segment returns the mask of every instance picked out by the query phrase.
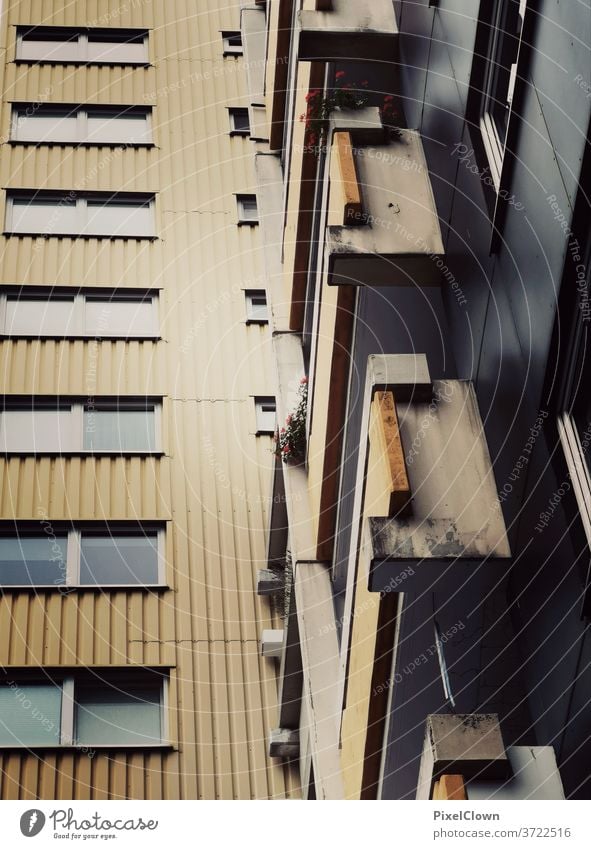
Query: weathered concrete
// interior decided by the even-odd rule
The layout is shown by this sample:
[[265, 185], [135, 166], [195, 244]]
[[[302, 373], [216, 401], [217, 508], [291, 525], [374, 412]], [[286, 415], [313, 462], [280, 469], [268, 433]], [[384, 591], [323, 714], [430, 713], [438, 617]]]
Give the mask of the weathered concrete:
[[436, 714], [427, 717], [424, 743], [416, 799], [423, 800], [431, 798], [433, 782], [444, 773], [461, 774], [464, 778], [503, 779], [510, 775], [511, 769], [501, 734], [497, 714]]
[[338, 58], [354, 59], [360, 61], [391, 61], [396, 58], [398, 45], [398, 28], [392, 0], [331, 0], [332, 11], [320, 11], [304, 10], [299, 13], [298, 23], [300, 28], [299, 49], [299, 59], [304, 60], [328, 60]]
[[343, 226], [341, 221], [330, 219], [327, 231], [327, 247], [329, 254], [329, 285], [345, 285], [389, 286], [396, 285], [423, 286], [440, 285], [443, 265], [444, 246], [430, 179], [420, 134], [413, 130], [401, 130], [399, 137], [384, 143], [365, 146], [356, 138], [355, 158], [358, 178], [362, 188], [363, 204], [367, 226]]

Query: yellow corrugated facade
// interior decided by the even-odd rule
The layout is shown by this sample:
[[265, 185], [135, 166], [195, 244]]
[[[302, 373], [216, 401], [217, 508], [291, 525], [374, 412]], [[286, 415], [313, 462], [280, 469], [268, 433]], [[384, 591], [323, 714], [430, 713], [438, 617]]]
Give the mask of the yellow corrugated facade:
[[[239, 2], [183, 2], [10, 0], [2, 17], [1, 187], [156, 192], [157, 240], [0, 237], [0, 284], [159, 288], [161, 341], [1, 341], [0, 376], [6, 395], [163, 395], [163, 458], [17, 457], [0, 460], [0, 518], [25, 520], [102, 519], [164, 520], [166, 524], [166, 577], [171, 589], [157, 593], [140, 591], [8, 593], [0, 599], [0, 664], [11, 667], [171, 664], [171, 752], [97, 752], [93, 758], [71, 750], [41, 754], [13, 752], [0, 755], [1, 798], [276, 798], [299, 794], [291, 770], [266, 756], [268, 736], [276, 717], [276, 683], [273, 662], [259, 656], [260, 630], [274, 625], [268, 604], [256, 597], [256, 570], [264, 565], [272, 461], [270, 437], [256, 436], [253, 395], [273, 395], [268, 328], [245, 323], [244, 288], [265, 288], [257, 227], [237, 227], [235, 192], [255, 192], [252, 141], [229, 135], [227, 107], [246, 105], [242, 58], [222, 56], [221, 30], [240, 29]], [[155, 148], [74, 147], [67, 145], [9, 145], [10, 101], [153, 105]], [[150, 68], [15, 64], [15, 25], [149, 27]], [[5, 190], [1, 192], [0, 218], [4, 221]]]

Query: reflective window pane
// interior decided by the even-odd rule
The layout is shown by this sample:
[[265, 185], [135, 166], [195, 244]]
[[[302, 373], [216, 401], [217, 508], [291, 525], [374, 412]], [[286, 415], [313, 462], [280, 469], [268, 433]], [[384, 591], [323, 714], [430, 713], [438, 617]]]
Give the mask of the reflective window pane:
[[28, 408], [24, 409], [13, 409], [7, 408], [0, 414], [0, 451], [11, 452], [56, 452], [76, 450], [79, 446], [79, 439], [73, 432], [73, 423], [70, 408], [58, 409]]
[[152, 335], [154, 331], [154, 304], [152, 298], [119, 299], [93, 297], [86, 300], [85, 309], [85, 329], [87, 333], [99, 336], [109, 334], [124, 336], [129, 335]]
[[56, 534], [52, 533], [28, 537], [24, 536], [0, 537], [0, 585], [6, 586], [15, 585], [57, 585], [64, 584], [66, 580], [67, 556], [67, 536], [65, 532]]
[[8, 297], [6, 309], [6, 326], [5, 330], [8, 335], [15, 334], [24, 334], [37, 336], [64, 335], [75, 331], [74, 316], [74, 298], [59, 298], [53, 299]]
[[126, 692], [105, 685], [102, 687], [78, 688], [76, 692], [75, 723], [77, 743], [86, 745], [143, 744], [161, 743], [161, 686], [135, 688]]
[[126, 452], [127, 451], [154, 451], [156, 446], [155, 433], [155, 409], [129, 410], [107, 410], [87, 408], [84, 412], [84, 433], [83, 448], [87, 450]]
[[81, 537], [80, 584], [153, 584], [158, 582], [158, 536], [156, 532], [151, 533], [108, 536], [104, 534], [85, 533]]
[[45, 683], [15, 683], [0, 683], [0, 746], [9, 746], [60, 745], [61, 706], [62, 692], [61, 687]]

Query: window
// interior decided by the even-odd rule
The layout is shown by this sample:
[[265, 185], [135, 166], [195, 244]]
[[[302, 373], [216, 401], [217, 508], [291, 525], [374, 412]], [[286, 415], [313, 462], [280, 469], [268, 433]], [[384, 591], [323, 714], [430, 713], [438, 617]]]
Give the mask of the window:
[[18, 290], [0, 292], [0, 334], [13, 338], [21, 336], [40, 338], [46, 337], [131, 338], [156, 338], [158, 334], [158, 296], [149, 292], [140, 294], [122, 294], [105, 290], [99, 293], [69, 292], [55, 289], [39, 290]]
[[242, 108], [234, 107], [229, 109], [230, 131], [231, 135], [250, 135], [249, 113], [247, 108]]
[[67, 673], [50, 680], [49, 674], [35, 678], [29, 676], [21, 680], [0, 682], [0, 747], [35, 747], [50, 748], [68, 746], [113, 747], [163, 746], [167, 744], [168, 676], [153, 670], [116, 670], [105, 672], [99, 669], [95, 671]]
[[241, 194], [236, 196], [237, 198], [238, 214], [238, 224], [258, 224], [258, 212], [256, 195], [252, 194]]
[[268, 313], [267, 298], [265, 290], [246, 290], [245, 294], [247, 321], [251, 322], [268, 323]]
[[75, 236], [120, 238], [154, 238], [155, 229], [154, 218], [154, 195], [139, 195], [128, 193], [91, 193], [83, 196], [74, 191], [64, 195], [50, 191], [38, 191], [33, 193], [21, 192], [7, 192], [6, 233], [18, 235]]
[[148, 34], [146, 30], [121, 29], [112, 28], [108, 29], [57, 28], [40, 26], [31, 28], [18, 27], [17, 32], [16, 60], [25, 62], [121, 64], [143, 65], [148, 64]]
[[[0, 682], [0, 746], [54, 746], [60, 744], [63, 691], [62, 687], [52, 683], [32, 682]], [[40, 715], [45, 721], [39, 721]]]
[[158, 685], [126, 685], [124, 690], [114, 686], [88, 684], [79, 686], [75, 691], [75, 741], [80, 745], [142, 745], [159, 744], [163, 740], [162, 717], [162, 687]]
[[92, 452], [99, 451], [111, 451], [116, 448], [118, 452], [125, 453], [140, 451], [154, 452], [156, 445], [154, 405], [141, 406], [136, 409], [129, 406], [121, 408], [118, 402], [108, 406], [103, 403], [98, 406], [93, 404], [84, 406], [83, 448]]
[[36, 586], [65, 584], [66, 580], [67, 546], [68, 536], [66, 531], [56, 533], [52, 531], [51, 538], [43, 533], [27, 533], [26, 531], [18, 535], [13, 534], [0, 536], [0, 585], [7, 586], [36, 585]]
[[527, 0], [497, 0], [488, 23], [488, 47], [485, 54], [488, 58], [482, 85], [482, 95], [480, 117], [480, 128], [483, 142], [495, 187], [499, 188], [509, 117], [517, 75], [517, 64]]
[[276, 405], [275, 398], [271, 397], [255, 397], [256, 426], [258, 434], [271, 434], [275, 433], [276, 427]]
[[222, 31], [223, 49], [223, 55], [242, 55], [243, 51], [242, 44], [242, 37], [240, 31]]
[[160, 403], [145, 400], [138, 401], [122, 400], [110, 401], [99, 399], [85, 402], [79, 401], [47, 401], [34, 398], [25, 403], [12, 403], [5, 398], [4, 407], [0, 413], [0, 452], [11, 454], [68, 454], [101, 453], [125, 455], [159, 453], [160, 435]]
[[29, 523], [15, 531], [14, 526], [0, 530], [0, 587], [37, 587], [42, 588], [130, 586], [143, 586], [162, 585], [164, 581], [164, 528], [160, 526], [113, 523], [106, 525], [71, 526], [47, 521], [33, 528]]
[[18, 142], [87, 144], [152, 144], [151, 123], [151, 109], [140, 107], [67, 106], [30, 103], [14, 105], [12, 111], [11, 140]]

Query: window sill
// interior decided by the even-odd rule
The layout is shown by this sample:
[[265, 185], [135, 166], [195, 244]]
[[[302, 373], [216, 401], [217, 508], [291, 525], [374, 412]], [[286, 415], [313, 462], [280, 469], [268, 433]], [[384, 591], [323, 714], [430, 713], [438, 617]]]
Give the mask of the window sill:
[[78, 594], [81, 592], [99, 592], [103, 593], [112, 592], [119, 592], [123, 591], [128, 592], [134, 591], [141, 592], [163, 592], [170, 591], [171, 587], [167, 584], [123, 584], [79, 585], [68, 584], [36, 585], [0, 585], [0, 594], [6, 595], [12, 592], [18, 593], [27, 592], [36, 594], [57, 592], [62, 595]]
[[134, 142], [100, 141], [96, 142], [88, 141], [65, 141], [37, 140], [29, 140], [9, 139], [6, 144], [16, 147], [22, 146], [33, 147], [64, 147], [87, 148], [104, 147], [115, 148], [148, 149], [157, 147], [154, 142]]
[[160, 450], [148, 451], [124, 451], [107, 450], [103, 451], [77, 450], [57, 450], [53, 451], [17, 450], [9, 450], [5, 451], [0, 451], [0, 457], [20, 457], [24, 458], [29, 457], [39, 458], [46, 457], [58, 457], [103, 458], [124, 459], [133, 457], [146, 458], [154, 457], [159, 458], [166, 456], [164, 451]]
[[55, 341], [66, 342], [83, 341], [87, 342], [92, 341], [148, 341], [155, 342], [162, 341], [162, 337], [158, 335], [149, 335], [145, 334], [134, 336], [130, 335], [122, 336], [111, 335], [77, 334], [66, 335], [50, 334], [45, 335], [33, 334], [12, 334], [0, 332], [0, 341], [14, 341], [19, 340], [44, 341]]
[[178, 746], [169, 742], [167, 743], [113, 744], [102, 744], [80, 743], [69, 745], [50, 744], [14, 745], [0, 746], [0, 752], [43, 752], [47, 751], [56, 752], [77, 752], [84, 754], [91, 752], [101, 752], [113, 750], [120, 751], [136, 751], [140, 750], [159, 751], [178, 751]]
[[239, 226], [258, 226], [259, 222], [258, 220], [239, 220], [236, 222], [238, 227]]
[[229, 133], [230, 137], [237, 137], [235, 136], [247, 138], [251, 135], [249, 130], [231, 130]]
[[241, 57], [244, 55], [243, 51], [224, 51], [223, 53], [223, 57], [225, 58], [232, 57], [236, 58]]
[[97, 234], [81, 234], [63, 233], [57, 232], [53, 233], [31, 232], [17, 232], [4, 230], [3, 235], [7, 238], [11, 237], [32, 238], [41, 238], [45, 239], [56, 238], [65, 238], [75, 240], [88, 240], [92, 239], [103, 240], [111, 240], [123, 239], [137, 241], [156, 241], [160, 238], [155, 235], [149, 235]]
[[70, 65], [82, 67], [87, 66], [127, 67], [146, 68], [154, 67], [150, 61], [117, 61], [95, 60], [62, 60], [56, 59], [52, 60], [15, 58], [13, 64], [30, 66], [43, 65], [54, 65], [65, 66]]
[[245, 324], [248, 325], [266, 325], [269, 323], [269, 319], [262, 319], [248, 318], [250, 319], [246, 319]]
[[275, 430], [259, 430], [255, 431], [255, 436], [274, 436], [275, 432]]

